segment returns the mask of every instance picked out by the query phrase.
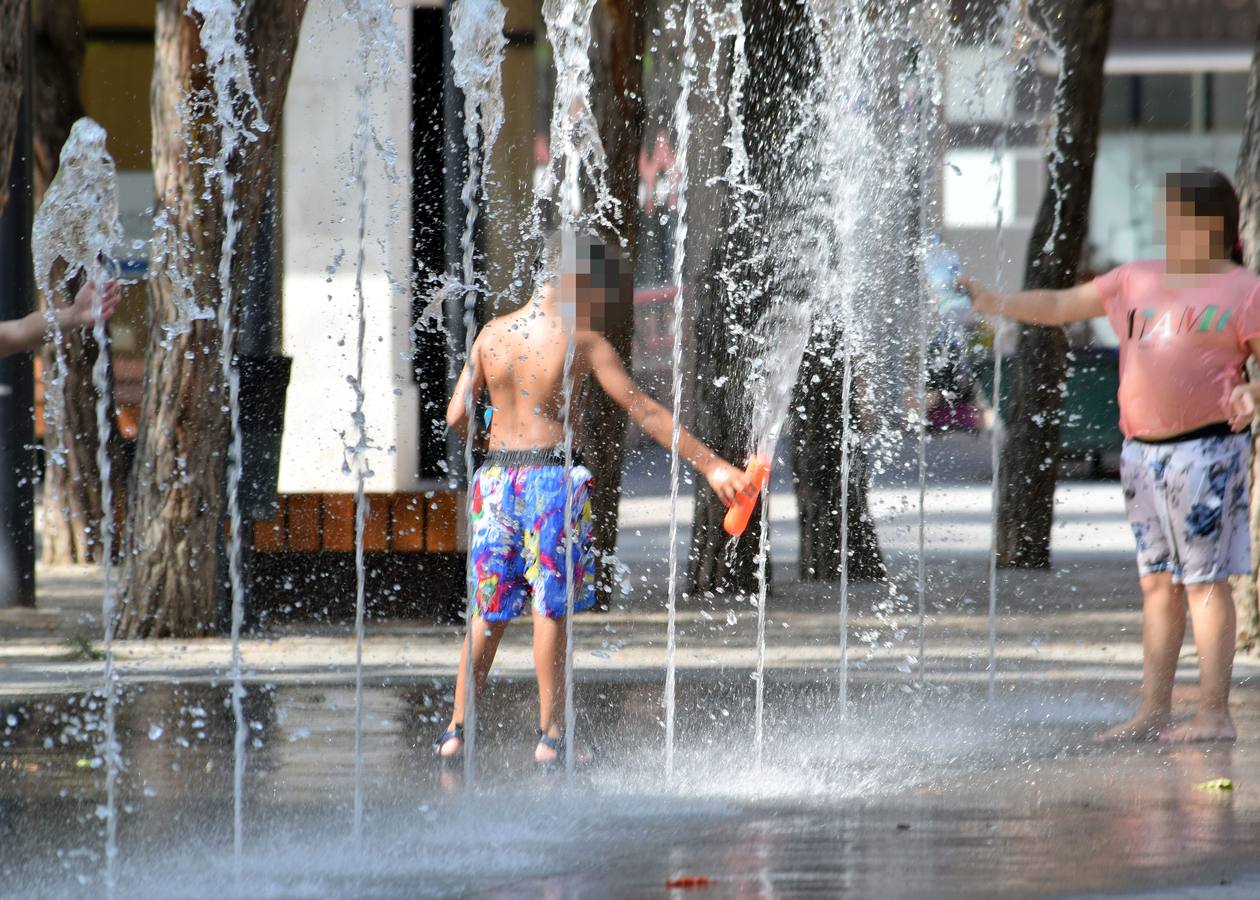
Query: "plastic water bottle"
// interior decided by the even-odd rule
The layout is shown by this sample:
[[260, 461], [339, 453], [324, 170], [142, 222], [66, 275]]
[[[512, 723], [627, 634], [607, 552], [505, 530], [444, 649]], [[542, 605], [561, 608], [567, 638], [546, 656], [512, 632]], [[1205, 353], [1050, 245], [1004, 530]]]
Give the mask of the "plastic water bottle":
[[970, 310], [969, 298], [957, 287], [957, 280], [961, 272], [961, 261], [957, 252], [952, 248], [941, 241], [939, 235], [934, 234], [930, 239], [925, 261], [926, 273], [929, 289], [935, 297], [943, 315], [956, 318], [964, 317]]

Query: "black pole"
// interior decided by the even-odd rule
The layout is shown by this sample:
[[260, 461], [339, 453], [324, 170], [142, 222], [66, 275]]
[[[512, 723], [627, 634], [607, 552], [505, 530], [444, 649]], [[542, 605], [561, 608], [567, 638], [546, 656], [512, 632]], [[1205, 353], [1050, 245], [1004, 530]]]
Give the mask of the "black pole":
[[[35, 481], [33, 355], [24, 352], [0, 360], [0, 587], [0, 608], [15, 606], [34, 607], [35, 601], [34, 485]], [[31, 30], [28, 12], [23, 54], [23, 91], [18, 116], [12, 165], [9, 175], [10, 199], [0, 223], [0, 319], [21, 318], [35, 309], [35, 293], [31, 241], [34, 199], [33, 129], [30, 103], [32, 80]]]
[[[462, 198], [463, 185], [467, 163], [467, 150], [463, 133], [463, 94], [453, 80], [453, 52], [450, 34], [450, 11], [453, 0], [445, 0], [443, 20], [443, 100], [444, 164], [443, 195], [445, 268], [447, 274], [456, 282], [463, 277], [461, 238], [464, 226], [465, 209]], [[451, 343], [448, 357], [447, 392], [449, 398], [465, 360], [465, 344], [467, 336], [465, 321], [465, 296], [463, 291], [451, 291], [445, 300], [444, 313], [447, 334]], [[451, 484], [462, 486], [465, 480], [464, 441], [455, 431], [447, 433], [446, 457]]]
[[413, 113], [412, 156], [413, 326], [415, 330], [414, 380], [419, 387], [419, 414], [417, 476], [425, 485], [450, 487], [453, 481], [448, 469], [448, 450], [444, 415], [450, 387], [448, 380], [452, 347], [445, 330], [447, 311], [444, 307], [439, 321], [435, 322], [428, 317], [428, 308], [443, 275], [448, 273], [446, 258], [446, 143], [445, 108], [447, 59], [446, 11], [441, 8], [416, 7], [413, 12], [412, 109]]

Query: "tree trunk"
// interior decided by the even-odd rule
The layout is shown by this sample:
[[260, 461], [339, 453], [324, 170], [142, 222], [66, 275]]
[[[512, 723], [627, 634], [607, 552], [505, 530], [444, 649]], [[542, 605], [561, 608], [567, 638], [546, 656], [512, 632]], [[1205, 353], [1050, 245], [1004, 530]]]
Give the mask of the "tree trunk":
[[[63, 464], [47, 454], [43, 488], [43, 560], [48, 563], [81, 563], [96, 559], [95, 542], [102, 516], [98, 466], [96, 460], [98, 440], [95, 412], [97, 395], [90, 372], [98, 353], [95, 342], [87, 328], [66, 333], [63, 344], [67, 369], [64, 386], [65, 434], [54, 435], [52, 422], [45, 425], [45, 445], [64, 439], [67, 452]], [[85, 50], [77, 0], [60, 3], [41, 3], [35, 8], [33, 25], [36, 192], [37, 207], [57, 171], [60, 151], [75, 121], [84, 114], [79, 89]], [[41, 366], [46, 379], [56, 368], [56, 349], [48, 344], [41, 350]], [[114, 466], [115, 496], [120, 496], [123, 474], [120, 466]], [[119, 436], [114, 431], [112, 454], [117, 461]], [[69, 298], [61, 295], [50, 302], [65, 303]]]
[[[1024, 283], [1026, 289], [1062, 289], [1074, 285], [1088, 228], [1088, 216], [1100, 120], [1104, 64], [1113, 9], [1111, 0], [1065, 0], [1046, 15], [1062, 49], [1062, 71], [1056, 100], [1061, 118], [1055, 136], [1055, 151], [1048, 160], [1048, 182], [1030, 238]], [[1050, 563], [1050, 541], [1060, 442], [1060, 416], [1065, 369], [1066, 337], [1061, 328], [1022, 326], [1013, 351], [1009, 400], [1003, 416], [1007, 435], [1002, 449], [998, 525], [998, 564], [1003, 567], [1048, 568]]]
[[[637, 254], [640, 220], [638, 155], [643, 142], [645, 111], [643, 100], [643, 58], [647, 16], [637, 0], [603, 0], [596, 8], [593, 24], [592, 69], [592, 104], [608, 163], [607, 175], [611, 196], [617, 200], [616, 233], [603, 235], [607, 242], [620, 244], [624, 274], [616, 301], [605, 306], [604, 333], [628, 370], [631, 366], [634, 325], [633, 275]], [[616, 557], [618, 517], [627, 424], [626, 412], [599, 390], [594, 390], [585, 405], [582, 427], [584, 460], [596, 477], [593, 497], [594, 539], [602, 559]], [[599, 607], [607, 607], [616, 581], [612, 566], [601, 562], [598, 584]]]
[[[743, 114], [750, 180], [762, 190], [756, 197], [747, 197], [748, 218], [738, 225], [731, 220], [731, 201], [722, 203], [721, 239], [706, 259], [694, 281], [695, 315], [691, 341], [695, 363], [694, 408], [704, 412], [694, 420], [695, 435], [732, 463], [743, 464], [751, 446], [750, 424], [739, 400], [744, 375], [738, 364], [741, 355], [751, 351], [740, 336], [754, 330], [767, 309], [777, 280], [773, 262], [784, 248], [772, 245], [768, 234], [774, 223], [791, 216], [781, 190], [791, 177], [798, 176], [797, 144], [785, 145], [785, 135], [801, 135], [802, 97], [817, 69], [811, 32], [802, 3], [748, 2], [744, 4], [748, 73]], [[721, 527], [726, 508], [701, 479], [696, 486], [688, 583], [691, 594], [711, 592], [753, 593], [756, 589], [756, 555], [760, 540], [760, 503], [733, 552], [728, 550], [730, 540]]]
[[839, 581], [841, 573], [841, 548], [843, 529], [847, 527], [848, 573], [854, 579], [882, 578], [888, 573], [879, 548], [877, 531], [869, 507], [869, 478], [862, 424], [863, 391], [857, 373], [864, 360], [855, 354], [852, 364], [854, 371], [850, 387], [850, 431], [851, 439], [849, 489], [842, 513], [843, 477], [814, 477], [814, 473], [842, 473], [844, 428], [841, 419], [843, 399], [843, 337], [837, 342], [816, 333], [805, 353], [792, 407], [806, 410], [796, 418], [793, 436], [794, 488], [798, 504], [800, 533], [799, 574], [801, 581]]
[[[1246, 117], [1236, 179], [1240, 203], [1240, 231], [1246, 264], [1254, 271], [1260, 271], [1260, 31], [1256, 37], [1249, 78]], [[1250, 528], [1253, 568], [1250, 576], [1233, 579], [1233, 594], [1236, 606], [1239, 650], [1255, 651], [1260, 643], [1260, 605], [1258, 599], [1256, 561], [1260, 559], [1260, 415], [1252, 422], [1252, 482], [1250, 504]], [[1257, 374], [1254, 361], [1249, 368], [1253, 381]]]
[[[724, 458], [742, 465], [751, 445], [750, 422], [740, 403], [740, 385], [735, 379], [743, 374], [738, 355], [729, 351], [739, 331], [758, 319], [766, 304], [766, 296], [749, 297], [731, 288], [719, 275], [738, 264], [734, 280], [746, 284], [756, 272], [746, 262], [753, 239], [747, 228], [732, 235], [731, 243], [715, 248], [701, 278], [695, 279], [696, 299], [693, 337], [695, 374], [693, 402], [704, 414], [696, 416], [692, 428], [695, 436]], [[752, 512], [747, 529], [731, 551], [730, 539], [721, 526], [727, 509], [702, 479], [696, 479], [691, 545], [688, 569], [688, 593], [693, 596], [709, 593], [755, 594], [757, 587], [757, 562], [755, 557], [761, 538], [761, 506], [765, 499], [764, 493]]]
[[26, 35], [25, 23], [28, 12], [28, 0], [0, 0], [0, 216], [7, 205], [9, 189], [9, 177], [19, 106], [23, 89], [23, 57]]
[[[128, 637], [197, 636], [214, 627], [221, 575], [217, 570], [216, 547], [223, 524], [223, 495], [229, 435], [227, 401], [220, 360], [222, 336], [214, 319], [197, 319], [184, 329], [176, 328], [184, 303], [194, 298], [201, 307], [216, 305], [222, 292], [217, 274], [226, 224], [220, 186], [208, 167], [197, 162], [219, 156], [221, 133], [210, 103], [187, 103], [188, 97], [213, 101], [213, 88], [198, 34], [199, 20], [190, 15], [186, 0], [158, 0], [152, 93], [153, 165], [157, 198], [178, 246], [172, 246], [159, 222], [155, 230], [155, 249], [166, 253], [151, 275], [149, 340], [134, 469], [130, 479], [124, 552], [124, 599], [119, 634]], [[228, 163], [237, 180], [235, 191], [239, 229], [230, 274], [234, 294], [238, 294], [249, 272], [250, 255], [271, 176], [270, 169], [305, 0], [245, 0], [238, 13], [239, 32], [246, 41], [253, 88], [259, 103], [253, 140], [245, 142]], [[240, 296], [232, 296], [232, 322]]]

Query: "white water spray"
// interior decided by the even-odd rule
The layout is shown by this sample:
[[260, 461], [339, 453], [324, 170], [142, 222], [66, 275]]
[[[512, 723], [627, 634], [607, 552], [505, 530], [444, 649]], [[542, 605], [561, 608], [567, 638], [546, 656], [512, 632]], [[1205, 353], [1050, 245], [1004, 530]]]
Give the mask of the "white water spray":
[[[991, 459], [992, 473], [991, 498], [993, 521], [989, 565], [987, 697], [991, 705], [996, 697], [998, 594], [998, 516], [1001, 492], [1000, 465], [1005, 428], [1000, 412], [1004, 348], [1002, 342], [1002, 322], [998, 318], [994, 323], [993, 425]], [[1001, 106], [1005, 117], [1010, 103], [1010, 91], [1018, 68], [1026, 63], [1038, 43], [1049, 45], [1046, 35], [1032, 20], [1027, 0], [1010, 0], [998, 22], [1002, 43], [1001, 48], [1002, 60], [1009, 71], [1002, 73]], [[1004, 219], [1002, 200], [1003, 167], [1009, 135], [1009, 122], [1004, 119], [998, 132], [993, 151], [993, 165], [998, 177], [994, 197], [996, 266], [994, 280], [999, 289], [1005, 260], [1002, 250]], [[1059, 204], [1056, 204], [1055, 219], [1049, 240], [1053, 241], [1058, 232]], [[1056, 90], [1056, 102], [1061, 92], [1063, 66], [1060, 64], [1060, 78]], [[1050, 129], [1051, 135], [1057, 130], [1057, 126]], [[1055, 169], [1052, 165], [1051, 172], [1054, 178]]]
[[[463, 94], [463, 135], [467, 151], [466, 178], [460, 195], [466, 212], [461, 239], [460, 289], [464, 299], [465, 356], [470, 376], [464, 400], [469, 422], [464, 451], [465, 474], [468, 493], [468, 543], [471, 547], [473, 481], [475, 474], [473, 455], [474, 425], [477, 398], [473, 394], [475, 362], [472, 351], [476, 338], [478, 277], [475, 267], [475, 232], [479, 211], [478, 198], [484, 191], [488, 180], [483, 175], [504, 119], [501, 70], [506, 42], [503, 32], [506, 10], [498, 0], [460, 0], [451, 8], [452, 78]], [[474, 658], [476, 607], [476, 584], [471, 556], [467, 567], [466, 653], [465, 668], [464, 768], [466, 788], [475, 788], [477, 719]]]
[[683, 378], [684, 279], [688, 223], [687, 218], [688, 158], [690, 150], [690, 96], [696, 68], [694, 2], [687, 2], [683, 22], [683, 54], [679, 90], [674, 112], [674, 122], [678, 172], [676, 219], [673, 240], [672, 281], [674, 292], [672, 309], [671, 388], [673, 419], [670, 452], [670, 503], [669, 510], [666, 675], [664, 696], [665, 716], [665, 776], [671, 778], [674, 770], [676, 699], [676, 630], [678, 587], [678, 501], [680, 482], [680, 458], [679, 451]]
[[[105, 888], [111, 898], [116, 890], [117, 853], [117, 783], [122, 764], [116, 726], [118, 696], [113, 644], [116, 600], [113, 554], [115, 527], [109, 446], [111, 431], [108, 414], [111, 407], [108, 334], [100, 306], [106, 282], [112, 273], [107, 270], [109, 254], [121, 239], [116, 166], [106, 147], [105, 129], [89, 118], [76, 121], [61, 151], [58, 172], [49, 186], [33, 222], [32, 243], [37, 281], [46, 298], [49, 317], [56, 326], [55, 290], [82, 274], [95, 283], [93, 336], [98, 350], [91, 377], [96, 394], [97, 462], [100, 484], [101, 515], [96, 543], [103, 572], [102, 614], [104, 667], [102, 683], [104, 706], [101, 738], [97, 747], [105, 769]], [[54, 285], [52, 273], [59, 259], [65, 263], [65, 269]], [[54, 330], [59, 361], [63, 359], [59, 327]]]
[[386, 87], [393, 63], [401, 58], [401, 44], [395, 30], [392, 4], [378, 0], [345, 0], [346, 13], [358, 26], [358, 47], [362, 70], [356, 92], [359, 108], [352, 159], [353, 178], [358, 198], [354, 292], [356, 300], [355, 374], [347, 379], [353, 391], [354, 403], [351, 419], [355, 443], [347, 447], [343, 472], [355, 476], [354, 552], [355, 586], [354, 793], [352, 815], [352, 836], [361, 837], [364, 812], [363, 700], [363, 670], [362, 663], [365, 629], [366, 580], [364, 536], [371, 504], [366, 495], [366, 482], [373, 474], [367, 455], [370, 445], [365, 412], [364, 370], [366, 335], [366, 301], [364, 289], [368, 198], [367, 156], [375, 137], [372, 125], [374, 93]]
[[[842, 716], [848, 711], [850, 549], [848, 507], [854, 440], [851, 402], [855, 350], [863, 339], [863, 329], [877, 319], [873, 311], [864, 316], [858, 311], [862, 296], [873, 292], [860, 290], [875, 254], [863, 229], [858, 228], [859, 211], [877, 211], [881, 186], [872, 169], [881, 152], [869, 101], [862, 86], [871, 75], [863, 70], [863, 60], [876, 50], [863, 12], [850, 4], [812, 0], [807, 5], [810, 24], [819, 48], [822, 67], [810, 97], [814, 110], [811, 152], [817, 169], [816, 182], [806, 187], [821, 194], [821, 219], [813, 228], [801, 223], [813, 253], [789, 264], [799, 268], [794, 275], [806, 286], [806, 314], [843, 340], [841, 478], [841, 562], [839, 592], [840, 644], [839, 704]], [[800, 366], [796, 351], [786, 355]]]
[[849, 539], [848, 514], [849, 488], [852, 462], [851, 405], [853, 367], [852, 337], [847, 333], [843, 336], [844, 344], [841, 415], [842, 419], [841, 491], [841, 505], [843, 526], [841, 531], [840, 610], [840, 652], [839, 707], [841, 717], [847, 716], [848, 708], [848, 629], [849, 607]]
[[932, 3], [922, 8], [918, 23], [919, 36], [915, 43], [914, 63], [909, 74], [913, 80], [915, 120], [913, 152], [915, 156], [919, 189], [918, 206], [918, 245], [916, 253], [918, 263], [919, 321], [918, 442], [917, 457], [918, 505], [917, 604], [917, 631], [916, 684], [921, 690], [925, 684], [927, 588], [926, 561], [926, 454], [927, 432], [928, 328], [933, 299], [927, 280], [928, 249], [935, 234], [931, 195], [927, 187], [927, 169], [935, 143], [937, 111], [942, 99], [940, 74], [945, 65], [944, 44], [946, 12], [939, 3]]
[[234, 362], [236, 329], [232, 271], [239, 229], [235, 192], [236, 178], [229, 164], [242, 145], [267, 129], [251, 81], [248, 59], [237, 20], [237, 5], [229, 0], [190, 0], [190, 10], [200, 18], [199, 34], [213, 85], [215, 117], [221, 128], [219, 152], [207, 170], [206, 180], [218, 179], [224, 227], [217, 276], [220, 292], [217, 320], [220, 337], [220, 358], [222, 375], [228, 398], [230, 430], [226, 478], [226, 500], [229, 528], [227, 557], [231, 602], [231, 705], [235, 726], [233, 746], [233, 844], [235, 872], [239, 879], [243, 848], [243, 806], [247, 725], [243, 709], [244, 690], [240, 646], [244, 609], [244, 588], [241, 564], [242, 520], [239, 503], [242, 451], [239, 372]]

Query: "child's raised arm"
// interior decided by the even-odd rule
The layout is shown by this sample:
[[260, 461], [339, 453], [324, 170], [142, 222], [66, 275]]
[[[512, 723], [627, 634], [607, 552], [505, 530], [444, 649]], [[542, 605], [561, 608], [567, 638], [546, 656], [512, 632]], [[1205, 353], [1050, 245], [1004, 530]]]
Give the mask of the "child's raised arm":
[[1063, 290], [1035, 290], [1010, 293], [1001, 293], [987, 289], [969, 277], [961, 276], [957, 280], [959, 286], [969, 294], [974, 310], [991, 315], [1001, 315], [1024, 323], [1038, 325], [1060, 325], [1101, 316], [1105, 313], [1102, 295], [1093, 281]]
[[[100, 290], [100, 311], [103, 319], [109, 320], [120, 301], [120, 290], [116, 282], [111, 280], [99, 289], [92, 282], [87, 282], [77, 293], [73, 304], [68, 307], [58, 307], [55, 313], [60, 328], [64, 330], [93, 324], [98, 290]], [[47, 319], [43, 311], [35, 311], [22, 318], [0, 322], [0, 357], [36, 350], [49, 336]]]
[[462, 436], [467, 437], [470, 415], [469, 392], [471, 387], [473, 407], [485, 385], [485, 381], [479, 358], [481, 341], [479, 337], [474, 343], [469, 358], [462, 370], [451, 395], [446, 413], [447, 426], [454, 429]]
[[[593, 334], [585, 352], [587, 365], [609, 397], [625, 409], [632, 420], [660, 445], [666, 448], [671, 446], [674, 420], [670, 412], [643, 392], [632, 380], [612, 346], [601, 336]], [[679, 455], [703, 475], [724, 504], [729, 505], [746, 485], [746, 474], [725, 461], [692, 435], [686, 428], [680, 426]]]

